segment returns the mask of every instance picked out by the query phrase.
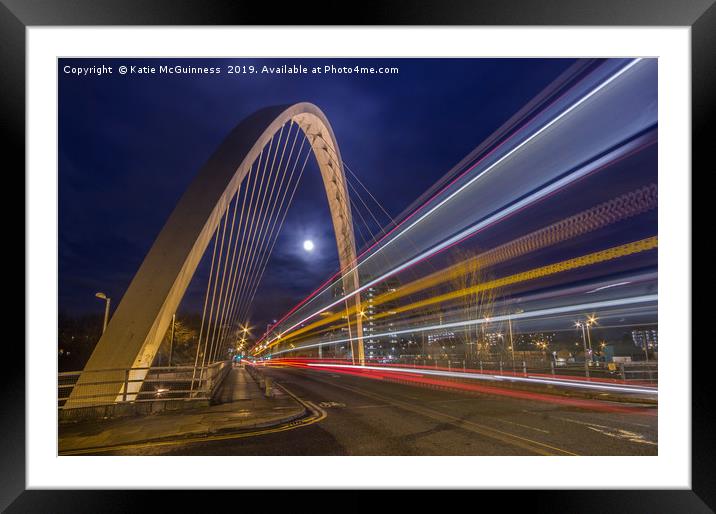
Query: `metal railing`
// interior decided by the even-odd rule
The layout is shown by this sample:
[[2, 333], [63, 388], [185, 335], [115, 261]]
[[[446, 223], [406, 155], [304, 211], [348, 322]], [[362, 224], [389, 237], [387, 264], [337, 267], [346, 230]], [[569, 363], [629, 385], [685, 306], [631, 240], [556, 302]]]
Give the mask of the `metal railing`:
[[[375, 361], [383, 364], [392, 363], [407, 366], [445, 369], [455, 371], [466, 371], [505, 375], [545, 375], [560, 376], [565, 378], [574, 377], [585, 377], [586, 373], [584, 362], [563, 362], [550, 359], [538, 360], [464, 360], [446, 359], [404, 358], [390, 361]], [[588, 366], [590, 378], [599, 379], [611, 379], [618, 381], [658, 385], [658, 362], [650, 362], [613, 363], [610, 367], [608, 363], [594, 361]]]
[[617, 366], [624, 381], [637, 381], [654, 385], [658, 385], [658, 362], [632, 362], [630, 363], [621, 363]]
[[63, 410], [76, 408], [99, 407], [109, 405], [152, 402], [211, 400], [222, 381], [231, 368], [230, 362], [218, 362], [207, 366], [194, 368], [193, 366], [118, 368], [64, 372], [58, 374], [58, 409]]

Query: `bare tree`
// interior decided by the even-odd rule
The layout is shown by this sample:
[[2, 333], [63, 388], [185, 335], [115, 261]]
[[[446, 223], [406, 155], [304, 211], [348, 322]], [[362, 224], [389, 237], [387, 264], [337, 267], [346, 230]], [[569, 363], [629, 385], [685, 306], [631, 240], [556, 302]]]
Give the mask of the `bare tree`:
[[[453, 252], [452, 259], [453, 260], [451, 285], [456, 290], [463, 290], [466, 294], [460, 296], [458, 300], [458, 307], [462, 312], [463, 320], [486, 320], [492, 317], [494, 310], [494, 303], [498, 293], [497, 289], [489, 284], [490, 277], [480, 260], [475, 254], [459, 248]], [[482, 321], [482, 323], [468, 324], [460, 332], [460, 340], [464, 348], [465, 361], [472, 362], [484, 358], [490, 350], [489, 345], [488, 331], [490, 324]]]
[[169, 362], [170, 345], [172, 354], [171, 365], [193, 365], [195, 356], [198, 333], [186, 320], [180, 320], [178, 317], [175, 322], [173, 344], [171, 341], [171, 323], [163, 339], [154, 361], [156, 365], [166, 366]]

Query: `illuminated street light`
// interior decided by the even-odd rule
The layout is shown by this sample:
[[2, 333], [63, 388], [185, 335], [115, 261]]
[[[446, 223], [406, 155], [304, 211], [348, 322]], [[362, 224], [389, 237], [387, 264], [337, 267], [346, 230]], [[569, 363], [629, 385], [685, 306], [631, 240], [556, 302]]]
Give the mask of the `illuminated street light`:
[[[508, 324], [509, 328], [510, 346], [512, 357], [513, 370], [514, 372], [515, 362], [514, 348], [513, 335], [511, 318], [512, 312], [508, 311]], [[516, 309], [514, 314], [518, 314], [524, 312], [522, 309]]]
[[586, 326], [587, 337], [590, 353], [590, 359], [591, 361], [592, 353], [592, 348], [591, 339], [590, 328], [592, 325], [596, 325], [598, 319], [595, 315], [591, 315], [587, 317]]
[[111, 298], [107, 297], [105, 293], [101, 292], [96, 292], [95, 296], [100, 299], [105, 300], [105, 310], [104, 317], [102, 334], [104, 334], [108, 323]]
[[575, 327], [581, 328], [584, 348], [584, 355], [585, 375], [588, 379], [590, 375], [589, 372], [589, 365], [587, 359], [587, 343], [585, 331], [585, 325], [587, 324], [579, 321], [575, 321]]

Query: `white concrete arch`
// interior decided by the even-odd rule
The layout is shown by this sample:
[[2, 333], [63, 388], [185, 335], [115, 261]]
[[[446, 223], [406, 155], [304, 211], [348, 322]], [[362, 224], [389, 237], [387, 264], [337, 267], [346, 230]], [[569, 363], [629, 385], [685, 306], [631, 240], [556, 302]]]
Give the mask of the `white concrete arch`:
[[[356, 259], [356, 250], [348, 191], [339, 149], [330, 123], [318, 107], [309, 103], [299, 103], [289, 106], [276, 106], [263, 109], [250, 116], [233, 129], [206, 163], [183, 195], [153, 244], [130, 284], [84, 370], [115, 369], [150, 366], [171, 320], [231, 200], [263, 149], [284, 124], [293, 121], [301, 128], [310, 143], [322, 176], [334, 229], [341, 269], [347, 269]], [[73, 404], [72, 396], [80, 396], [83, 382], [97, 381], [98, 376], [95, 372], [91, 378], [83, 373], [68, 402]], [[344, 278], [344, 290], [349, 292], [358, 288], [358, 273], [354, 272]], [[364, 362], [361, 322], [358, 318], [356, 337], [358, 344], [357, 361]], [[350, 306], [359, 309], [359, 295], [355, 295]], [[140, 383], [127, 392], [138, 390]], [[108, 381], [117, 379], [107, 376]]]

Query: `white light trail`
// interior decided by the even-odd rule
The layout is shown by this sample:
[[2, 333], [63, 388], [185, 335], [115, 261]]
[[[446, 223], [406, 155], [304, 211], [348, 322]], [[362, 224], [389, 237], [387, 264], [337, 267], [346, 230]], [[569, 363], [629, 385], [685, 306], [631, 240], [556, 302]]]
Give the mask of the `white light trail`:
[[438, 370], [381, 366], [367, 366], [334, 364], [306, 363], [310, 367], [345, 368], [365, 370], [389, 371], [393, 372], [459, 378], [466, 378], [480, 380], [547, 384], [562, 387], [569, 387], [614, 392], [622, 392], [654, 395], [658, 395], [658, 388], [595, 382], [585, 382], [578, 380], [543, 378], [539, 377], [509, 376], [467, 372], [457, 372]]
[[[657, 301], [659, 295], [653, 294], [620, 299], [608, 300], [568, 306], [542, 309], [508, 315], [504, 315], [456, 322], [446, 323], [424, 327], [419, 327], [376, 334], [372, 334], [371, 338], [385, 337], [402, 334], [446, 329], [488, 323], [495, 323], [503, 321], [535, 318], [572, 312], [586, 311], [633, 304], [653, 302]], [[279, 351], [270, 355], [274, 356], [288, 352], [321, 346], [327, 346], [350, 342], [350, 338], [322, 342]]]
[[623, 285], [627, 285], [631, 283], [630, 281], [626, 281], [624, 282], [620, 282], [596, 288], [587, 292], [586, 294], [588, 294], [615, 287], [621, 286]]
[[378, 252], [394, 242], [431, 214], [480, 178], [484, 176], [517, 151], [586, 101], [639, 62], [642, 58], [637, 58], [631, 62], [612, 76], [568, 108], [501, 157], [483, 171], [472, 178], [460, 187], [425, 213], [381, 247], [373, 254], [369, 256], [356, 266], [352, 271], [356, 269], [378, 253]]

